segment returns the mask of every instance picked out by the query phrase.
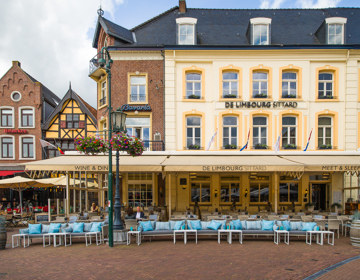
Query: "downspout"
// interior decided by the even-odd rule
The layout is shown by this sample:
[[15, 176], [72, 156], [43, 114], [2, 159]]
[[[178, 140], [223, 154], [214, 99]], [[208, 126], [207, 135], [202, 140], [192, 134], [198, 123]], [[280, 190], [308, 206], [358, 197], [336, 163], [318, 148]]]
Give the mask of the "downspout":
[[164, 50], [161, 51], [161, 55], [163, 58], [163, 113], [164, 117], [163, 124], [163, 138], [165, 150], [166, 150], [166, 146], [165, 137], [166, 133], [165, 132], [165, 100], [165, 68], [165, 57]]

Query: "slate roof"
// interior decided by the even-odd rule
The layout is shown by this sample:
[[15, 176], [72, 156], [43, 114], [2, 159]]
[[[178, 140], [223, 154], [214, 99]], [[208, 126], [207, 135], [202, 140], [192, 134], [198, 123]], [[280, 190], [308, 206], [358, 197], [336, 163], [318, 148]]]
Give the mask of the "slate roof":
[[60, 98], [49, 89], [40, 82], [38, 81], [26, 72], [23, 70], [22, 70], [30, 79], [33, 82], [38, 82], [41, 84], [42, 88], [42, 92], [45, 99], [45, 100], [55, 108], [57, 105], [61, 100]]
[[165, 46], [176, 45], [176, 18], [183, 17], [190, 17], [197, 18], [196, 32], [197, 34], [198, 45], [207, 46], [237, 46], [250, 45], [247, 36], [247, 32], [251, 18], [262, 17], [267, 17], [272, 19], [271, 28], [271, 45], [321, 45], [319, 38], [315, 34], [326, 18], [331, 17], [343, 17], [347, 18], [345, 37], [345, 44], [351, 45], [356, 44], [360, 44], [360, 8], [337, 8], [315, 9], [200, 9], [188, 8], [186, 13], [179, 13], [178, 6], [171, 9], [157, 16], [128, 31], [136, 34], [136, 42], [130, 43], [118, 38], [115, 41], [115, 46], [120, 48], [129, 47], [138, 47]]

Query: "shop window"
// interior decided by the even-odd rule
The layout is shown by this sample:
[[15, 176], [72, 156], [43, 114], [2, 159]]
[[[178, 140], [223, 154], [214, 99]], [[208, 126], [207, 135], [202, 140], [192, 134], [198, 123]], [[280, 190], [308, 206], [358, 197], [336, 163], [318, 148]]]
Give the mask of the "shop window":
[[250, 183], [250, 203], [265, 203], [269, 202], [269, 183], [264, 183], [266, 182], [261, 183], [253, 182], [255, 183]]
[[21, 140], [21, 157], [25, 159], [30, 158], [34, 158], [34, 138], [32, 137], [22, 137]]
[[23, 127], [33, 127], [34, 125], [34, 110], [29, 108], [23, 108], [25, 109], [20, 109], [20, 117], [21, 121], [20, 126]]
[[66, 128], [79, 128], [79, 122], [80, 118], [79, 114], [67, 114], [66, 117]]
[[239, 98], [239, 73], [235, 72], [223, 72], [222, 77], [223, 75], [222, 82], [222, 86], [223, 98]]
[[[211, 193], [210, 182], [196, 182], [199, 180], [192, 180], [191, 187], [191, 202], [206, 203], [210, 203], [211, 199]], [[201, 178], [208, 181], [209, 181], [210, 177], [206, 177], [208, 178]]]
[[332, 139], [333, 129], [332, 118], [330, 117], [319, 117], [318, 120], [318, 148], [321, 149], [332, 149]]
[[282, 75], [282, 98], [297, 98], [297, 73], [291, 72], [283, 72]]
[[199, 73], [186, 73], [186, 97], [184, 98], [189, 99], [200, 99], [202, 98], [201, 94], [202, 90], [202, 75]]
[[268, 121], [267, 117], [254, 117], [253, 120], [253, 141], [254, 149], [266, 149], [267, 147], [267, 135], [268, 125]]
[[107, 94], [107, 82], [105, 81], [104, 80], [101, 84], [100, 92], [100, 96], [99, 105], [100, 107], [106, 104], [107, 104], [107, 98], [106, 100]]
[[150, 118], [148, 117], [139, 118], [133, 117], [127, 117], [126, 122], [127, 134], [143, 140], [144, 142], [144, 146], [147, 150], [149, 148], [150, 132]]
[[152, 206], [154, 202], [153, 194], [153, 190], [152, 173], [128, 173], [128, 203], [129, 207], [145, 207]]
[[292, 182], [280, 182], [279, 189], [279, 202], [290, 203], [294, 202], [297, 203], [299, 199], [298, 183]]
[[186, 149], [201, 149], [201, 117], [187, 117], [186, 120]]
[[334, 75], [331, 73], [327, 73], [321, 72], [319, 73], [318, 90], [318, 99], [334, 99]]
[[235, 177], [226, 176], [222, 177], [221, 178], [221, 184], [220, 201], [223, 203], [231, 203], [236, 202], [234, 203], [240, 202], [240, 177], [234, 176]]
[[14, 157], [14, 138], [12, 137], [1, 137], [1, 158], [6, 159], [13, 159]]
[[146, 102], [147, 98], [146, 97], [146, 76], [144, 75], [133, 75], [135, 76], [130, 76], [130, 102], [135, 102], [133, 103], [140, 102]]
[[268, 73], [264, 72], [253, 72], [253, 90], [252, 97], [255, 98], [268, 98]]
[[223, 148], [226, 149], [235, 149], [237, 148], [238, 138], [238, 117], [227, 116], [223, 118]]
[[8, 108], [4, 109], [6, 108], [0, 110], [1, 118], [1, 127], [13, 127], [13, 117], [14, 119], [13, 109]]
[[285, 116], [283, 117], [282, 118], [282, 148], [285, 149], [296, 149], [297, 141], [297, 118], [295, 117], [289, 116]]

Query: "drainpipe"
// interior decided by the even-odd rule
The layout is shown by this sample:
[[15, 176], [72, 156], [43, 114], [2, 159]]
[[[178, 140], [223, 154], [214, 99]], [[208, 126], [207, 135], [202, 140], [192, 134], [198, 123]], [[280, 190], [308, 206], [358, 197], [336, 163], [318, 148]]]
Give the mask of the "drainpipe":
[[161, 55], [163, 58], [163, 112], [164, 116], [163, 125], [163, 140], [165, 149], [166, 149], [165, 134], [165, 57], [164, 50], [161, 51]]

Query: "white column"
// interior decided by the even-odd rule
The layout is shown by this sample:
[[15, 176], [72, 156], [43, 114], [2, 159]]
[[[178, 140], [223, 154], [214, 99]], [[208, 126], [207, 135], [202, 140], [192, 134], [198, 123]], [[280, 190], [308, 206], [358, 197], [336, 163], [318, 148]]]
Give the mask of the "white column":
[[172, 208], [171, 199], [171, 173], [168, 174], [169, 182], [169, 221], [171, 218], [171, 206]]
[[278, 191], [279, 189], [278, 176], [277, 172], [274, 173], [275, 177], [274, 183], [275, 185], [275, 196], [274, 201], [275, 211], [274, 211], [277, 215], [278, 209]]
[[[76, 191], [77, 190], [73, 189], [73, 213], [76, 213]], [[75, 180], [75, 171], [73, 171], [73, 186], [75, 189], [76, 184], [75, 183], [76, 178]]]
[[66, 173], [66, 212], [65, 210], [66, 216], [69, 216], [70, 212], [70, 190], [69, 192], [70, 178], [67, 170]]
[[81, 171], [79, 171], [79, 179], [80, 183], [79, 188], [80, 186], [79, 195], [79, 201], [80, 205], [79, 209], [81, 213], [82, 211], [82, 192], [81, 187], [82, 189], [82, 184]]
[[85, 195], [85, 208], [87, 212], [89, 210], [88, 205], [88, 184], [87, 171], [85, 171], [85, 188], [86, 186]]

